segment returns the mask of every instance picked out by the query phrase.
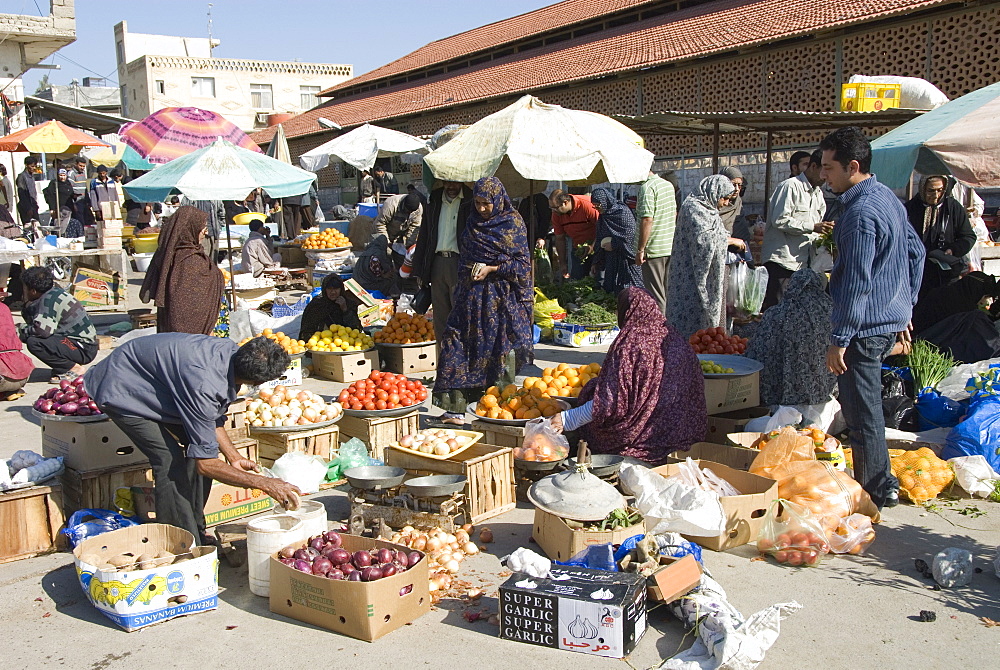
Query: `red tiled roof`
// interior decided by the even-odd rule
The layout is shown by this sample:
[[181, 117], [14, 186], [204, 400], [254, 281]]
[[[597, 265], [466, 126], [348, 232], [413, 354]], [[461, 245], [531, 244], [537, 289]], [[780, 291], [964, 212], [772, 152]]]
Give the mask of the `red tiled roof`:
[[546, 7], [476, 28], [432, 42], [392, 62], [321, 92], [321, 96], [329, 92], [351, 87], [363, 83], [399, 74], [527, 38], [539, 34], [649, 3], [656, 0], [566, 0]]
[[[326, 117], [346, 127], [537, 90], [541, 88], [718, 53], [827, 29], [932, 7], [950, 0], [838, 0], [824, 4], [806, 0], [721, 0], [603, 32], [514, 55], [468, 70], [333, 101], [308, 111], [282, 124], [289, 138], [325, 131], [316, 124], [316, 118]], [[250, 136], [258, 143], [267, 144], [275, 130], [266, 128]]]

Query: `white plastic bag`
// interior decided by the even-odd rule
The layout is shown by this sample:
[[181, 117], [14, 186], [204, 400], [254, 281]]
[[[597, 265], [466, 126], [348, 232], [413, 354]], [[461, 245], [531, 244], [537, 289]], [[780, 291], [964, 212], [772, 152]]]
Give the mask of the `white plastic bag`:
[[853, 74], [847, 83], [880, 83], [897, 84], [901, 85], [900, 96], [900, 107], [910, 109], [932, 110], [948, 102], [949, 98], [945, 93], [924, 78], [897, 76], [869, 76], [858, 74]]
[[760, 432], [767, 433], [780, 429], [786, 426], [797, 426], [802, 422], [803, 416], [795, 407], [787, 406], [780, 406], [770, 418], [766, 425], [765, 429]]
[[278, 458], [270, 469], [275, 476], [298, 487], [303, 494], [318, 493], [320, 485], [324, 480], [328, 467], [325, 461], [321, 457], [295, 452], [289, 452]]
[[740, 495], [739, 491], [728, 482], [718, 476], [708, 467], [701, 468], [689, 457], [679, 465], [679, 472], [676, 476], [688, 485], [697, 487], [707, 491], [712, 491], [723, 497]]
[[808, 426], [815, 426], [829, 434], [838, 434], [844, 431], [845, 426], [841, 411], [841, 406], [838, 400], [831, 397], [827, 402], [813, 405], [797, 405], [793, 407], [801, 413], [803, 425]]
[[970, 379], [979, 373], [988, 371], [992, 365], [1000, 365], [1000, 357], [979, 362], [955, 366], [944, 380], [938, 384], [936, 388], [940, 394], [953, 400], [958, 401], [968, 398], [970, 394], [966, 389], [966, 385]]
[[620, 478], [622, 485], [628, 493], [636, 497], [635, 507], [641, 512], [646, 521], [647, 533], [654, 534], [672, 532], [696, 536], [715, 537], [725, 532], [727, 521], [718, 494], [687, 485], [676, 478], [665, 478], [643, 466], [627, 463], [621, 465]]
[[973, 455], [952, 458], [947, 460], [954, 470], [957, 482], [966, 492], [975, 497], [986, 498], [996, 490], [994, 482], [1000, 479], [1000, 474], [994, 471], [984, 455]]

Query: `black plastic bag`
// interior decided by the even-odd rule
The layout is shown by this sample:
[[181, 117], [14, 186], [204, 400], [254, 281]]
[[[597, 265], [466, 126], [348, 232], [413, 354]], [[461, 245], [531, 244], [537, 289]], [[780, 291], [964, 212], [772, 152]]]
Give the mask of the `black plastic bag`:
[[943, 351], [950, 352], [953, 358], [962, 363], [972, 363], [1000, 356], [1000, 335], [991, 318], [983, 311], [977, 309], [953, 315], [921, 331], [920, 338], [938, 346]]
[[884, 397], [882, 402], [886, 428], [914, 432], [919, 430], [919, 417], [916, 411], [913, 399], [903, 395]]

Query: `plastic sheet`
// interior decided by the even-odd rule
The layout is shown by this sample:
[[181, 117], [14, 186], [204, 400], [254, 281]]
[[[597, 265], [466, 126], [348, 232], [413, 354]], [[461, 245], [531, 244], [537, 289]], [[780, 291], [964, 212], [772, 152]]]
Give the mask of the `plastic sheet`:
[[653, 534], [672, 532], [688, 535], [713, 537], [725, 533], [727, 520], [718, 495], [686, 484], [675, 478], [665, 478], [645, 467], [629, 463], [621, 465], [620, 482], [627, 492], [636, 497], [635, 505], [646, 521], [647, 530]]

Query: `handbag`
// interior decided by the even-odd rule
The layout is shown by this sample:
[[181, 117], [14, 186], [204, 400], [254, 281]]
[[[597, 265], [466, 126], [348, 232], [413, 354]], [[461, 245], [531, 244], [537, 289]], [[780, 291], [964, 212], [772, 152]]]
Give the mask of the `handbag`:
[[432, 298], [430, 285], [424, 284], [415, 294], [411, 302], [411, 306], [414, 311], [419, 314], [425, 314], [430, 307], [432, 302]]

